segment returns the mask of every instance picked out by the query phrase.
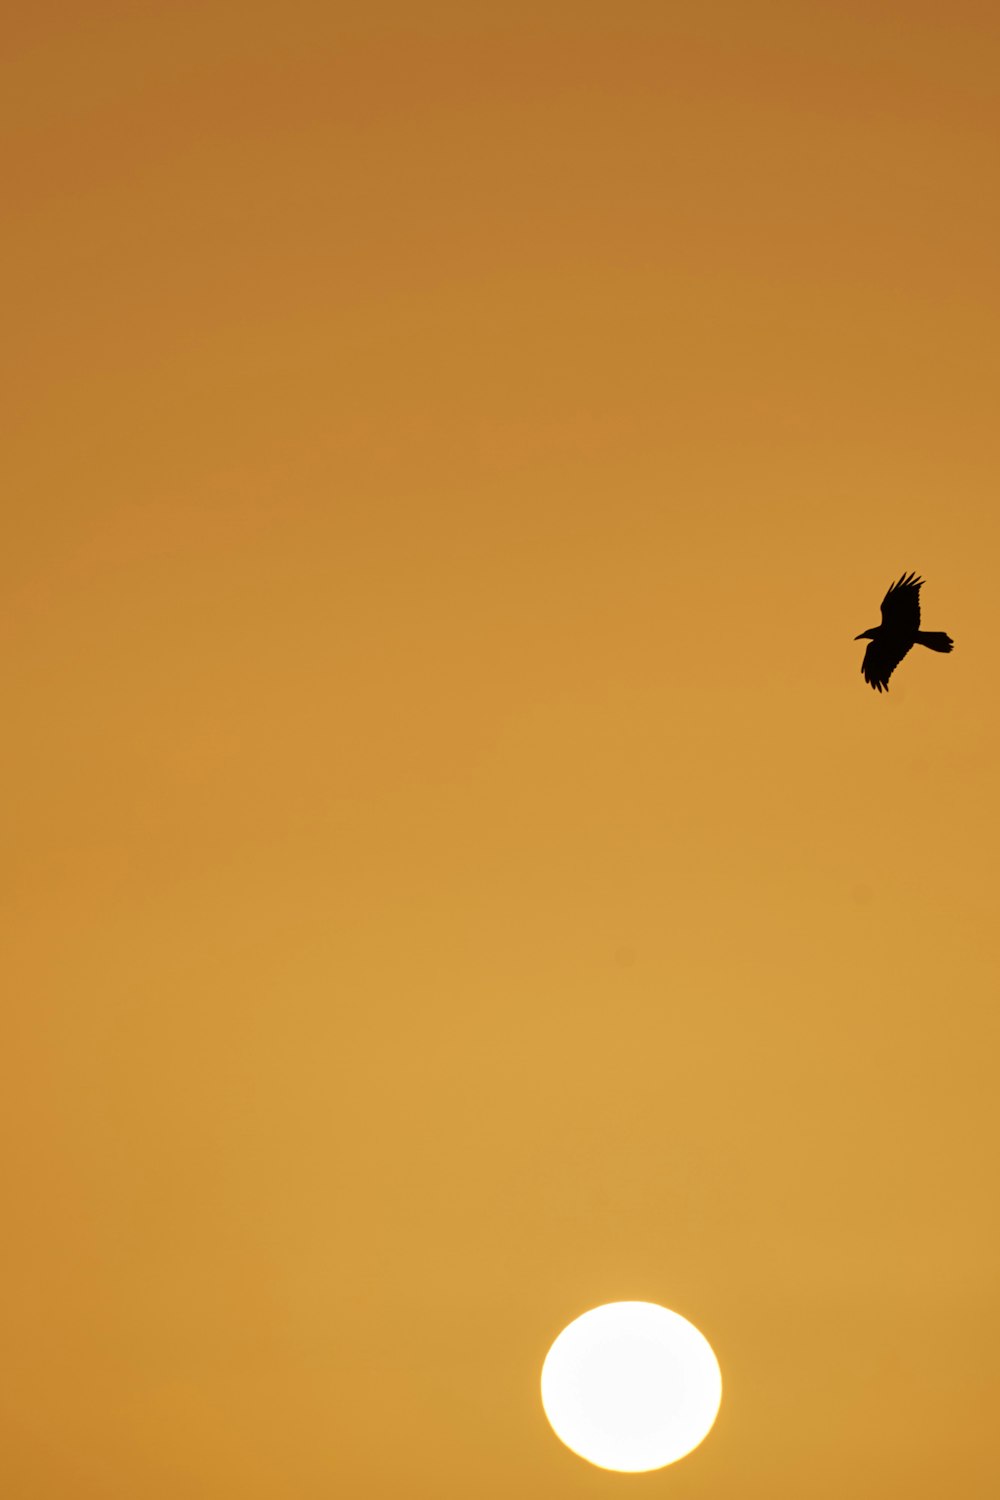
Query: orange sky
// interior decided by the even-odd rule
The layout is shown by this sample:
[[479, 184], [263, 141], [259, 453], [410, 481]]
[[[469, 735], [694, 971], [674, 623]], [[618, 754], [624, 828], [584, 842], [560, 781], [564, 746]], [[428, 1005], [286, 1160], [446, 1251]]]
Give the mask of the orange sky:
[[[4, 48], [6, 346], [3, 585], [5, 1046], [0, 1489], [13, 1500], [562, 1499], [642, 1491], [684, 1500], [933, 1500], [997, 1495], [997, 813], [998, 284], [998, 17], [987, 3], [636, 3], [187, 3], [50, 3], [13, 17]], [[622, 1297], [658, 1301], [689, 1317], [714, 1344], [726, 1386], [719, 1422], [702, 1449], [659, 1476], [616, 1476], [587, 1467], [553, 1438], [537, 1400], [539, 1365], [555, 1333], [585, 1308]], [[951, 658], [914, 653], [881, 699], [862, 683], [857, 633], [876, 622], [884, 588], [908, 568], [925, 574], [924, 624], [955, 636]]]

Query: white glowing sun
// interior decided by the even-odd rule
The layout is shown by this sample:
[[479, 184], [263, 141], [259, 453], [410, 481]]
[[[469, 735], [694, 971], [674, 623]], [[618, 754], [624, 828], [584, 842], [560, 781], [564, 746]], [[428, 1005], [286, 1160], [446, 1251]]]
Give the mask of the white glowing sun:
[[541, 1375], [542, 1402], [549, 1421], [560, 1439], [576, 1454], [603, 1468], [633, 1473], [659, 1468], [685, 1456], [703, 1440], [715, 1421], [722, 1394], [721, 1372], [713, 1350], [702, 1334], [683, 1317], [658, 1305], [644, 1302], [617, 1302], [594, 1308], [571, 1322], [551, 1345]]

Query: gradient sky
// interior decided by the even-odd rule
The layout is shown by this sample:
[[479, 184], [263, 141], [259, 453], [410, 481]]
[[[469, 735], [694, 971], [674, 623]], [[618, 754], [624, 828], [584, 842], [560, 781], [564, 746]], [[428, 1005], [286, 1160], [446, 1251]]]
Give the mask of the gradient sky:
[[[668, 1494], [675, 1500], [991, 1500], [1000, 1490], [997, 1150], [998, 476], [1000, 20], [995, 5], [958, 0], [425, 3], [41, 3], [8, 20], [0, 104], [6, 128], [3, 665], [4, 1233], [0, 1242], [0, 1488], [14, 1500], [469, 1500]], [[726, 1384], [719, 1424], [696, 1454], [656, 1476], [615, 1476], [587, 1467], [552, 1437], [537, 1399], [540, 1364], [555, 1333], [585, 1308], [623, 1297], [665, 1303], [713, 1342]], [[952, 657], [913, 653], [881, 698], [863, 684], [856, 633], [875, 623], [884, 588], [908, 568], [925, 574], [924, 624], [955, 636]]]

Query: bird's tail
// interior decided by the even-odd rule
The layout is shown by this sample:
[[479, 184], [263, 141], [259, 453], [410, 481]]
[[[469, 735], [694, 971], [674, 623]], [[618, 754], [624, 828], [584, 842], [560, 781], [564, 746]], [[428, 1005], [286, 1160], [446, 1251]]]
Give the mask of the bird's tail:
[[944, 632], [937, 632], [917, 631], [916, 642], [936, 652], [947, 653], [951, 652], [953, 648], [953, 640]]

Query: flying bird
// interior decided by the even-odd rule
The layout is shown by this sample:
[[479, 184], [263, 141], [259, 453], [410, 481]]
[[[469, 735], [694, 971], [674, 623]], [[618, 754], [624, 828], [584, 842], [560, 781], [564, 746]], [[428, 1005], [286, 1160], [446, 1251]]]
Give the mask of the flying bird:
[[857, 635], [856, 640], [866, 639], [870, 642], [864, 656], [861, 669], [866, 681], [879, 692], [888, 691], [888, 681], [893, 671], [914, 644], [920, 644], [936, 652], [949, 653], [953, 648], [953, 640], [943, 631], [921, 631], [919, 593], [923, 580], [911, 572], [890, 586], [881, 604], [882, 624]]

